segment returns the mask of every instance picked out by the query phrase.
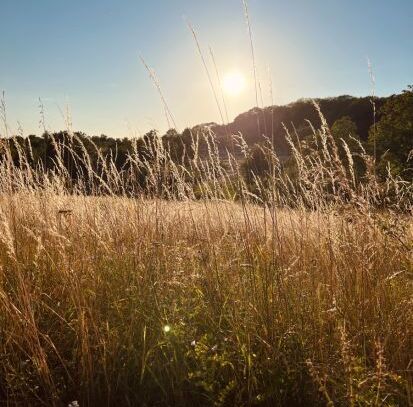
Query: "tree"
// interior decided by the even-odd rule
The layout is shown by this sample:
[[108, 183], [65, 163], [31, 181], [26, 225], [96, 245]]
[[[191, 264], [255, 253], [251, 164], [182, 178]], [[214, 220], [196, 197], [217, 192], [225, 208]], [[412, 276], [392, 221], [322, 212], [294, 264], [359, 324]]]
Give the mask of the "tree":
[[337, 120], [336, 120], [331, 128], [331, 133], [338, 147], [340, 158], [346, 158], [346, 152], [343, 144], [343, 140], [347, 145], [351, 152], [358, 152], [360, 147], [360, 137], [359, 137], [356, 123], [348, 116], [344, 116]]
[[360, 140], [356, 123], [348, 116], [344, 116], [337, 120], [336, 120], [331, 128], [331, 133], [337, 145], [340, 158], [347, 166], [350, 165], [348, 158], [348, 154], [344, 146], [344, 142], [347, 145], [352, 155], [352, 159], [354, 164], [354, 171], [357, 176], [361, 176], [365, 170], [365, 167], [363, 161], [360, 156], [361, 151]]
[[271, 170], [270, 163], [263, 148], [262, 144], [254, 144], [249, 150], [248, 156], [242, 164], [242, 171], [245, 179], [248, 185], [254, 190], [255, 184], [255, 177], [257, 177], [263, 181], [271, 175]]
[[372, 126], [369, 133], [369, 144], [371, 151], [376, 150], [378, 173], [383, 176], [386, 172], [389, 165], [392, 174], [397, 175], [407, 180], [412, 180], [413, 176], [413, 163], [411, 159], [413, 147], [413, 86], [409, 86], [402, 94], [390, 97], [380, 111], [381, 117], [376, 127]]

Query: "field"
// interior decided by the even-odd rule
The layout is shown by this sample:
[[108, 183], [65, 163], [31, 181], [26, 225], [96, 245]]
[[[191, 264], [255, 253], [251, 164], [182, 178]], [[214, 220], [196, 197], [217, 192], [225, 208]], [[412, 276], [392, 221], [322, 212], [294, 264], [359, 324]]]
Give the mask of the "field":
[[413, 238], [412, 221], [410, 215], [370, 208], [331, 206], [316, 211], [303, 207], [289, 208], [220, 199], [182, 200], [112, 196], [101, 197], [64, 193], [42, 186], [2, 194], [0, 200], [0, 395], [5, 405], [257, 405], [407, 405], [412, 402], [412, 360], [413, 336], [411, 243]]
[[[234, 2], [117, 2], [26, 2], [24, 14], [14, 1], [2, 6], [0, 83], [12, 92], [11, 105], [23, 121], [10, 114], [4, 90], [0, 96], [0, 406], [101, 407], [167, 406], [384, 407], [413, 406], [413, 84], [401, 91], [411, 77], [411, 5], [361, 2], [256, 2], [251, 20], [247, 0], [241, 0], [238, 17]], [[371, 95], [366, 96], [359, 64], [368, 50], [377, 62], [378, 91], [371, 61], [367, 61]], [[150, 107], [154, 98], [137, 74], [138, 56], [160, 101], [160, 109]], [[203, 73], [197, 70], [177, 24], [185, 22]], [[218, 52], [205, 44], [186, 15], [208, 28]], [[78, 104], [75, 132], [69, 106], [59, 107], [61, 96]], [[39, 119], [28, 113], [38, 92], [44, 96], [38, 99]], [[235, 35], [240, 18], [245, 19], [246, 38]], [[169, 85], [164, 89], [150, 61]], [[264, 43], [255, 47], [255, 31]], [[59, 119], [66, 129], [54, 132]]]

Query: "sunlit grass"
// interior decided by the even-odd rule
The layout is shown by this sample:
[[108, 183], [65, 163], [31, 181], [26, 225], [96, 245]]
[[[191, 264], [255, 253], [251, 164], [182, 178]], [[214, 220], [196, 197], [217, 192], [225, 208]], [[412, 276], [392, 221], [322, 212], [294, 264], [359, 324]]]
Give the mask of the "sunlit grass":
[[[124, 166], [118, 169], [112, 154], [105, 155], [87, 138], [87, 146], [70, 128], [61, 140], [49, 134], [54, 160], [52, 167], [33, 160], [30, 141], [23, 145], [15, 138], [0, 139], [0, 399], [4, 405], [134, 406], [138, 405], [209, 406], [256, 405], [271, 406], [350, 405], [399, 406], [412, 404], [413, 294], [413, 224], [412, 219], [413, 185], [389, 174], [383, 181], [376, 176], [374, 159], [360, 144], [356, 155], [343, 140], [343, 158], [320, 110], [322, 127], [302, 142], [285, 130], [292, 160], [282, 163], [269, 137], [254, 151], [261, 157], [260, 174], [252, 163], [254, 154], [241, 135], [226, 134], [232, 151], [221, 151], [218, 138], [207, 128], [192, 133], [181, 151], [177, 152], [155, 135], [145, 138], [139, 149], [135, 139]], [[234, 75], [221, 81], [214, 55], [210, 52], [221, 92], [217, 92], [194, 28], [189, 24], [223, 123], [229, 122], [224, 94], [242, 91], [243, 79]], [[248, 6], [243, 2], [251, 52], [257, 107], [260, 92]], [[142, 58], [162, 102], [168, 123], [177, 127], [155, 74]], [[363, 168], [363, 175], [356, 174], [354, 157]], [[5, 103], [0, 104], [0, 114], [6, 124]]]
[[411, 276], [411, 255], [397, 239], [412, 242], [412, 224], [409, 218], [399, 217], [397, 222], [407, 234], [394, 237], [386, 233], [385, 222], [393, 222], [396, 218], [380, 217], [383, 226], [370, 217], [348, 209], [347, 213], [276, 209], [277, 225], [271, 221], [271, 213], [258, 206], [224, 202], [173, 202], [121, 198], [73, 197], [39, 192], [2, 195], [0, 202], [1, 226], [0, 260], [1, 270], [1, 391], [12, 404], [49, 404], [79, 400], [81, 405], [162, 403], [170, 405], [217, 404], [324, 404], [327, 399], [342, 403], [381, 403], [387, 405], [407, 405], [410, 387], [408, 369], [412, 349]]

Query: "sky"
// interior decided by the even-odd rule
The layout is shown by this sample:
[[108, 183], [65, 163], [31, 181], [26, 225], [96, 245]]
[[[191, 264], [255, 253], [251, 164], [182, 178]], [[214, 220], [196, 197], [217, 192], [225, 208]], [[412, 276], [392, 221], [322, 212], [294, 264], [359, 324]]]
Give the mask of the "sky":
[[[156, 73], [165, 99], [179, 130], [201, 123], [221, 121], [218, 108], [194, 40], [187, 24], [188, 20], [194, 27], [213, 83], [217, 86], [216, 70], [211, 61], [209, 47], [213, 51], [220, 80], [233, 71], [245, 78], [245, 88], [236, 92], [223, 91], [230, 120], [256, 105], [254, 79], [250, 43], [241, 0], [0, 0], [0, 90], [4, 90], [8, 125], [13, 132], [22, 127], [24, 135], [42, 133], [39, 97], [44, 107], [44, 122], [47, 129], [53, 131], [67, 128], [65, 111], [69, 111], [73, 130], [83, 131], [90, 135], [104, 134], [115, 137], [139, 136], [154, 128], [164, 133], [168, 126], [162, 101], [141, 60], [140, 55]], [[336, 96], [342, 94], [365, 96], [373, 92], [383, 96], [400, 92], [413, 82], [413, 0], [249, 0], [248, 5], [253, 37], [257, 76], [261, 90], [260, 105], [285, 104], [300, 98]], [[374, 71], [375, 83], [373, 88], [368, 71], [368, 58]]]

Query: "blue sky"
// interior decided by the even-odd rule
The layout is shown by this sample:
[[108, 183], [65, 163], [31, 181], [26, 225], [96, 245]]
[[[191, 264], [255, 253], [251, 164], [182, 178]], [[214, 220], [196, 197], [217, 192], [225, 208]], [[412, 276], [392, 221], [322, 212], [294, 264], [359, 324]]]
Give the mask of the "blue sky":
[[[74, 129], [93, 134], [106, 134], [119, 137], [138, 135], [154, 128], [164, 131], [167, 125], [160, 99], [139, 58], [140, 53], [156, 72], [179, 129], [200, 123], [220, 120], [217, 108], [192, 37], [185, 23], [184, 16], [194, 24], [209, 64], [208, 47], [213, 49], [220, 74], [235, 70], [245, 75], [247, 87], [240, 96], [226, 96], [230, 119], [255, 105], [255, 100], [249, 44], [241, 0], [25, 0], [0, 0], [0, 90], [5, 90], [9, 127], [16, 129], [19, 120], [25, 133], [41, 133], [38, 97], [44, 101], [47, 128], [54, 130], [66, 128], [61, 112], [67, 104], [70, 108]], [[413, 82], [413, 0], [248, 0], [259, 76], [265, 105], [270, 104], [270, 68], [275, 104], [284, 104], [302, 97], [319, 97], [343, 94], [368, 95], [371, 89], [366, 60], [371, 59], [376, 78], [376, 93], [381, 96], [399, 92]]]

